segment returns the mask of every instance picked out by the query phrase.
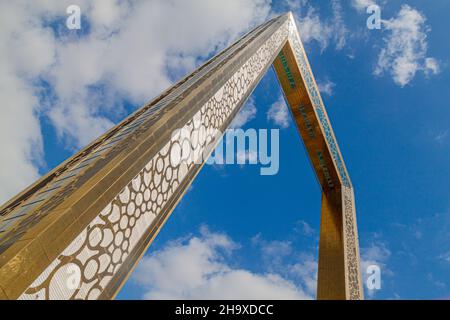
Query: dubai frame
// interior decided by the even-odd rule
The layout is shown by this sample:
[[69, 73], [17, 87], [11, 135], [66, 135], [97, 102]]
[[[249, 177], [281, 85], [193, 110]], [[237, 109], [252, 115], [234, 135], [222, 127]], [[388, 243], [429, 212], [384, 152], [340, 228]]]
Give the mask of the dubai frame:
[[[363, 299], [360, 269], [358, 241], [353, 188], [291, 13], [287, 13], [263, 24], [250, 32], [76, 154], [12, 199], [0, 208], [0, 299], [113, 299], [204, 164], [185, 159], [186, 153], [195, 155], [196, 159], [205, 153], [209, 155], [218, 140], [214, 132], [224, 132], [269, 67], [273, 65], [292, 114], [322, 189], [322, 202], [317, 295], [317, 299]], [[189, 133], [187, 145], [185, 136], [171, 134], [179, 128]]]

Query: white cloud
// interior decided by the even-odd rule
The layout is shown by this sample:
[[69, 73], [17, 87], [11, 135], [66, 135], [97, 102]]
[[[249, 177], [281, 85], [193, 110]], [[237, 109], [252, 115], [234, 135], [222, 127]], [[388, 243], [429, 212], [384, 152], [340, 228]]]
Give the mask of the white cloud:
[[365, 247], [361, 249], [361, 260], [362, 268], [365, 269], [368, 265], [372, 264], [376, 264], [384, 267], [386, 261], [388, 260], [391, 254], [390, 250], [387, 247], [385, 243], [379, 242], [378, 244], [372, 243], [369, 247]]
[[333, 94], [333, 90], [336, 85], [336, 84], [329, 80], [328, 80], [321, 82], [319, 80], [318, 84], [318, 87], [321, 93], [330, 96], [334, 95]]
[[436, 279], [433, 275], [434, 274], [428, 273], [426, 279], [430, 282], [435, 286], [441, 288], [446, 288], [447, 286], [448, 285], [444, 282]]
[[267, 113], [267, 120], [270, 121], [274, 122], [274, 123], [282, 128], [286, 128], [289, 127], [290, 120], [289, 117], [290, 117], [289, 113], [288, 108], [283, 97], [281, 95], [278, 100], [274, 103], [271, 106], [268, 112]]
[[306, 236], [311, 236], [316, 235], [316, 230], [309, 225], [306, 221], [300, 220], [296, 222], [296, 225], [295, 230], [300, 234]]
[[331, 2], [333, 15], [332, 20], [333, 38], [335, 42], [336, 49], [339, 50], [343, 49], [345, 45], [348, 32], [347, 28], [344, 22], [343, 12], [340, 0], [332, 0]]
[[262, 238], [261, 234], [258, 234], [251, 239], [251, 241], [253, 246], [258, 247], [261, 252], [264, 262], [270, 270], [278, 270], [284, 258], [289, 255], [293, 253], [292, 243], [289, 241], [283, 241], [277, 240], [267, 241]]
[[450, 263], [450, 251], [447, 252], [442, 254], [438, 257], [438, 258], [445, 261]]
[[383, 21], [385, 29], [388, 30], [388, 35], [384, 37], [386, 47], [382, 49], [379, 55], [377, 65], [374, 71], [375, 75], [380, 75], [386, 72], [391, 74], [395, 83], [400, 86], [403, 87], [412, 81], [418, 71], [422, 71], [426, 74], [435, 74], [439, 72], [439, 65], [436, 59], [427, 57], [427, 34], [430, 30], [425, 24], [426, 18], [421, 12], [407, 5], [403, 5], [397, 17], [392, 19]]
[[434, 140], [439, 143], [442, 143], [447, 140], [448, 136], [449, 130], [439, 131], [434, 137]]
[[256, 117], [257, 110], [255, 105], [254, 98], [250, 97], [244, 106], [235, 117], [230, 125], [230, 128], [240, 128], [242, 127], [247, 123]]
[[290, 275], [295, 279], [301, 282], [306, 292], [312, 296], [315, 296], [317, 288], [317, 283], [318, 261], [310, 254], [302, 254], [299, 258], [300, 261], [294, 264], [290, 265], [287, 270]]
[[[66, 6], [72, 4], [71, 0], [26, 1], [17, 0], [0, 2], [0, 97], [2, 104], [0, 123], [0, 143], [2, 147], [1, 167], [8, 168], [0, 173], [0, 201], [7, 199], [39, 176], [38, 163], [43, 161], [40, 118], [47, 117], [68, 149], [78, 149], [105, 131], [119, 118], [125, 115], [124, 100], [141, 105], [170, 85], [173, 80], [192, 70], [206, 57], [225, 46], [242, 32], [267, 19], [270, 9], [270, 0], [188, 1], [180, 0], [168, 1], [160, 0], [148, 1], [138, 0], [78, 1], [83, 18], [81, 34], [65, 29]], [[40, 80], [45, 80], [51, 91], [51, 98], [41, 102]]]
[[262, 238], [260, 234], [259, 234], [252, 238], [252, 244], [260, 249], [265, 267], [269, 270], [274, 273], [280, 274], [286, 278], [294, 282], [304, 290], [309, 296], [313, 297], [316, 295], [317, 283], [317, 272], [318, 262], [311, 253], [300, 252], [296, 252], [291, 241], [281, 240], [276, 240], [268, 241]]
[[[39, 176], [38, 165], [43, 160], [43, 144], [38, 114], [41, 110], [39, 98], [39, 87], [34, 86], [33, 80], [46, 70], [52, 63], [54, 51], [54, 44], [51, 31], [40, 24], [38, 19], [31, 15], [23, 14], [23, 10], [14, 2], [0, 2], [0, 69], [0, 98], [2, 102], [0, 121], [0, 143], [2, 150], [0, 161], [0, 203], [8, 198]], [[14, 3], [11, 7], [10, 3]]]
[[425, 59], [425, 72], [429, 74], [438, 74], [440, 71], [440, 67], [438, 61], [434, 58], [429, 58], [429, 57]]
[[341, 50], [345, 45], [348, 31], [343, 18], [341, 3], [337, 0], [331, 0], [332, 17], [329, 19], [322, 19], [319, 14], [316, 8], [311, 5], [308, 1], [287, 1], [287, 7], [294, 12], [294, 15], [298, 23], [299, 32], [304, 43], [308, 43], [312, 41], [318, 41], [322, 51], [326, 49], [331, 43], [334, 43], [337, 50]]
[[232, 261], [238, 245], [227, 236], [219, 233], [213, 233], [203, 228], [199, 237], [191, 237], [187, 239], [174, 241], [165, 247], [149, 256], [145, 256], [138, 265], [132, 279], [145, 290], [144, 298], [151, 299], [311, 299], [310, 295], [306, 294], [300, 287], [278, 274], [274, 273], [257, 273], [237, 267], [227, 261]]
[[377, 4], [376, 3], [376, 1], [372, 0], [352, 0], [352, 6], [356, 8], [357, 10], [361, 11], [365, 11], [369, 6]]
[[262, 247], [262, 251], [265, 256], [271, 257], [278, 256], [282, 257], [288, 255], [292, 252], [292, 245], [290, 241], [285, 241], [273, 240], [275, 241], [266, 242]]
[[308, 43], [313, 40], [317, 41], [320, 45], [321, 49], [323, 50], [327, 47], [332, 36], [332, 31], [330, 26], [321, 20], [319, 16], [314, 8], [310, 7], [307, 11], [307, 15], [301, 16], [297, 13], [296, 16], [299, 23], [299, 32], [301, 35], [303, 43]]

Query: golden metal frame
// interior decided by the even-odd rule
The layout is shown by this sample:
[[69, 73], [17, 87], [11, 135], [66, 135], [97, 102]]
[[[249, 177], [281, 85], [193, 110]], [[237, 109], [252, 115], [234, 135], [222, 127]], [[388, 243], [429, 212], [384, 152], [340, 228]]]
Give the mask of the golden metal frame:
[[[12, 199], [0, 208], [0, 299], [113, 299], [203, 165], [185, 157], [186, 149], [196, 159], [209, 153], [219, 140], [218, 132], [223, 133], [272, 63], [323, 191], [317, 298], [322, 299], [363, 299], [363, 294], [359, 267], [359, 252], [353, 189], [326, 112], [304, 51], [292, 14], [288, 13], [267, 22], [253, 30], [179, 82]], [[188, 149], [183, 148], [186, 137], [195, 143]], [[178, 127], [188, 134], [172, 135]]]

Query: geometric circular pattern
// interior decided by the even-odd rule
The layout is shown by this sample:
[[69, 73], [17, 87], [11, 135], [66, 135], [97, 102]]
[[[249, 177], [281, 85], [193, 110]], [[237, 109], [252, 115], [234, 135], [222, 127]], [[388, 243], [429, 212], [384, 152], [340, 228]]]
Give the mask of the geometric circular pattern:
[[235, 73], [197, 112], [181, 129], [174, 131], [170, 139], [164, 146], [146, 165], [70, 244], [41, 274], [18, 299], [96, 299], [118, 271], [138, 242], [151, 227], [156, 217], [165, 210], [165, 206], [188, 174], [199, 163], [203, 163], [218, 141], [231, 117], [235, 114], [236, 108], [256, 85], [258, 77], [273, 60], [288, 37], [291, 20], [287, 20]]

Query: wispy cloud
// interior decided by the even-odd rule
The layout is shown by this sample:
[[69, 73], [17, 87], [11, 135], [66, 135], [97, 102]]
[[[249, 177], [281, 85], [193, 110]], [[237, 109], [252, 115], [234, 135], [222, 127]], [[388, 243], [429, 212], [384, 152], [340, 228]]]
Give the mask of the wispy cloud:
[[278, 100], [274, 103], [271, 106], [267, 113], [267, 120], [272, 122], [282, 128], [286, 128], [289, 127], [290, 122], [288, 108], [283, 97], [281, 95]]
[[438, 257], [439, 259], [450, 263], [450, 251], [449, 251], [447, 252], [446, 252], [442, 254]]
[[348, 32], [346, 25], [344, 21], [342, 6], [340, 0], [331, 0], [332, 10], [333, 14], [332, 21], [333, 21], [332, 26], [334, 32], [333, 34], [333, 38], [336, 44], [336, 49], [339, 50], [343, 49], [345, 45], [347, 40], [346, 40]]
[[360, 11], [365, 11], [369, 6], [377, 4], [375, 0], [352, 0], [351, 3], [353, 7]]
[[294, 229], [296, 232], [302, 235], [309, 237], [309, 236], [313, 236], [317, 234], [316, 230], [309, 225], [306, 221], [300, 220], [298, 222], [297, 220], [296, 226]]
[[230, 125], [231, 128], [240, 128], [256, 117], [257, 111], [255, 104], [254, 98], [250, 97], [244, 106], [235, 117]]
[[292, 242], [288, 240], [266, 240], [259, 234], [252, 238], [253, 245], [260, 249], [265, 267], [271, 271], [282, 275], [302, 287], [307, 294], [312, 297], [316, 296], [318, 263], [312, 252], [297, 252]]
[[291, 241], [285, 240], [276, 240], [268, 241], [263, 238], [260, 233], [252, 238], [252, 245], [259, 248], [262, 254], [262, 258], [269, 268], [273, 269], [277, 269], [281, 263], [284, 258], [292, 253], [293, 249]]
[[450, 130], [443, 130], [434, 135], [433, 140], [437, 142], [438, 143], [442, 143], [446, 141], [448, 137], [448, 131]]
[[242, 268], [230, 263], [233, 259], [239, 246], [230, 238], [224, 234], [209, 231], [205, 226], [201, 230], [200, 235], [174, 241], [157, 251], [141, 260], [132, 279], [135, 283], [142, 287], [145, 293], [143, 297], [149, 299], [308, 299], [313, 298], [297, 285], [276, 272], [258, 273]]
[[374, 71], [375, 75], [380, 75], [386, 72], [390, 74], [397, 85], [403, 87], [412, 81], [417, 73], [421, 71], [428, 75], [439, 73], [439, 62], [434, 58], [427, 56], [428, 45], [427, 44], [427, 33], [431, 30], [425, 23], [427, 18], [419, 11], [407, 5], [403, 5], [396, 18], [388, 20], [383, 20], [383, 24], [388, 33], [384, 38], [385, 46], [381, 51], [379, 55], [377, 64]]
[[428, 273], [426, 277], [428, 281], [434, 285], [435, 286], [441, 288], [446, 288], [446, 286], [447, 286], [445, 282], [438, 280], [432, 275], [434, 274]]
[[312, 6], [310, 2], [306, 1], [287, 1], [287, 7], [293, 11], [299, 26], [299, 30], [303, 43], [308, 43], [312, 41], [318, 42], [323, 52], [330, 44], [334, 44], [336, 49], [339, 50], [343, 49], [346, 43], [348, 34], [348, 30], [343, 17], [343, 12], [340, 0], [331, 0], [331, 6], [332, 14], [331, 18], [325, 19], [321, 17], [316, 7]]
[[331, 81], [327, 79], [327, 80], [318, 82], [318, 87], [321, 93], [330, 96], [332, 96], [334, 91], [333, 91], [336, 85], [336, 84]]

